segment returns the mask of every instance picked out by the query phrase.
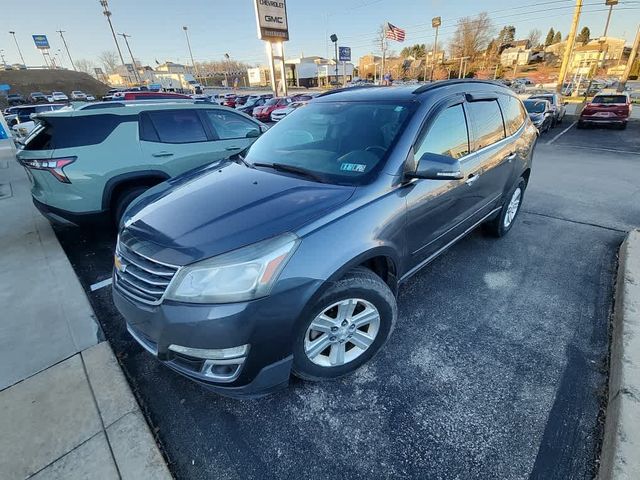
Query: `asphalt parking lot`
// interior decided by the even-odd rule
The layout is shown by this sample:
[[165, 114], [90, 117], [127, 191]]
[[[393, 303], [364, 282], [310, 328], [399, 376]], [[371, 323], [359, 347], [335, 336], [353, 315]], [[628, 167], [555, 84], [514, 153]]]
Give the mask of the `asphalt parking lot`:
[[611, 308], [617, 249], [626, 231], [640, 224], [640, 191], [637, 180], [640, 162], [640, 121], [633, 120], [626, 130], [576, 129], [569, 119], [539, 140], [529, 189], [518, 222], [507, 237], [498, 241], [474, 232], [409, 281], [400, 291], [398, 326], [382, 354], [355, 375], [332, 383], [316, 384], [292, 380], [289, 389], [256, 401], [231, 400], [209, 393], [161, 365], [131, 339], [113, 305], [108, 286], [91, 291], [91, 286], [110, 277], [115, 233], [65, 228], [56, 232], [88, 295], [106, 336], [115, 351], [177, 478], [258, 479], [325, 478], [560, 479], [593, 478], [602, 429], [601, 410], [606, 390], [608, 319]]

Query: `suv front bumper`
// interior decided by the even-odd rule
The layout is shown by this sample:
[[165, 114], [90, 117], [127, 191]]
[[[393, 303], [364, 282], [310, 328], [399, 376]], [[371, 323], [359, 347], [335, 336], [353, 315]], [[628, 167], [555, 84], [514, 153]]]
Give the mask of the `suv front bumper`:
[[[112, 289], [115, 306], [125, 319], [129, 332], [142, 347], [171, 369], [220, 394], [238, 398], [250, 398], [263, 396], [288, 385], [293, 358], [291, 352], [293, 328], [310, 298], [322, 283], [311, 279], [283, 292], [248, 302], [215, 305], [178, 303], [166, 301], [158, 305], [149, 305], [136, 302], [120, 291], [115, 282]], [[219, 381], [207, 375], [207, 365], [204, 359], [187, 356], [170, 349], [171, 344], [194, 349], [228, 349], [244, 345], [250, 345], [246, 357], [228, 360], [231, 365], [239, 364], [238, 373], [229, 381]]]

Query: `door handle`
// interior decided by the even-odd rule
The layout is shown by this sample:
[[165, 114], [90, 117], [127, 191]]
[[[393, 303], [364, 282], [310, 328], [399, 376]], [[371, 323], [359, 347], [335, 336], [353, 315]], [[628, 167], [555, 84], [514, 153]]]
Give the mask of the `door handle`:
[[511, 153], [505, 157], [505, 160], [509, 161], [507, 162], [511, 162], [516, 158], [516, 154], [517, 153], [513, 152]]
[[465, 182], [466, 184], [470, 186], [474, 184], [479, 178], [479, 175], [477, 175], [471, 174]]
[[166, 151], [162, 151], [160, 152], [156, 152], [151, 155], [154, 157], [167, 157], [175, 155], [171, 152]]
[[226, 147], [226, 150], [229, 151], [240, 150], [241, 148], [242, 147], [237, 147], [234, 146], [230, 147]]

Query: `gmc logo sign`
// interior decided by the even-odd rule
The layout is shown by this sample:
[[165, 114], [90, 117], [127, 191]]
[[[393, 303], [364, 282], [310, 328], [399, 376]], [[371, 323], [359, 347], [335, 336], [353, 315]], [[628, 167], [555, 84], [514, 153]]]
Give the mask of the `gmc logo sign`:
[[284, 22], [283, 17], [267, 15], [266, 14], [264, 18], [266, 22], [273, 23], [283, 24]]

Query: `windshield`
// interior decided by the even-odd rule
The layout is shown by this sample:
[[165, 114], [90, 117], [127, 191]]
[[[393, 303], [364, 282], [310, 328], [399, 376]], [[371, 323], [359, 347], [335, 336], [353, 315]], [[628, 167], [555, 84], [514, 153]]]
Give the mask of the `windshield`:
[[526, 109], [528, 113], [544, 113], [545, 109], [545, 103], [542, 101], [535, 101], [525, 100], [524, 103]]
[[307, 170], [330, 183], [355, 184], [364, 183], [382, 162], [398, 134], [412, 114], [411, 103], [323, 102], [309, 104], [304, 108], [297, 109], [260, 137], [249, 150], [245, 160], [251, 163], [275, 163]]
[[599, 95], [594, 97], [591, 103], [600, 104], [615, 104], [617, 103], [622, 104], [626, 104], [626, 95]]
[[279, 99], [280, 98], [271, 98], [264, 104], [267, 106], [276, 105], [278, 103]]

